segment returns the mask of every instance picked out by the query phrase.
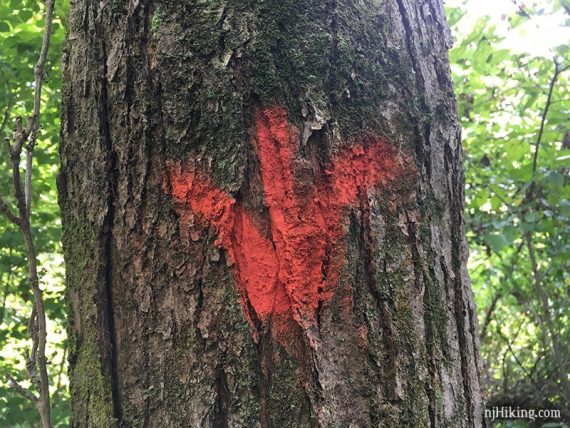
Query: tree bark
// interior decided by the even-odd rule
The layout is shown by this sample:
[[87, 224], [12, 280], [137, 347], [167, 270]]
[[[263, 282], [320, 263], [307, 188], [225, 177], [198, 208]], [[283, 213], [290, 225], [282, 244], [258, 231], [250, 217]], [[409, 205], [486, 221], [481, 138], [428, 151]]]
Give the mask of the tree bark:
[[60, 193], [69, 308], [69, 346], [73, 426], [358, 427], [428, 426], [473, 427], [482, 426], [477, 323], [466, 267], [467, 253], [463, 220], [463, 178], [460, 134], [447, 55], [451, 40], [440, 0], [277, 0], [99, 1], [77, 0], [71, 4], [67, 47], [64, 60]]

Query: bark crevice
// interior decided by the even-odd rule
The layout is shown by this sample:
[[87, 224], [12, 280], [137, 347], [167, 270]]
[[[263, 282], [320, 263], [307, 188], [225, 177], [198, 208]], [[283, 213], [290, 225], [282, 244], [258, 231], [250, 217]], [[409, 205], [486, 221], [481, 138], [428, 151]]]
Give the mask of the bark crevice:
[[[101, 84], [100, 121], [104, 143], [108, 158], [106, 182], [108, 186], [107, 193], [107, 212], [103, 221], [102, 258], [104, 269], [104, 284], [102, 300], [103, 312], [105, 317], [109, 346], [110, 383], [113, 401], [114, 417], [119, 423], [122, 419], [121, 400], [119, 389], [119, 375], [117, 361], [117, 346], [115, 324], [115, 314], [113, 306], [113, 282], [114, 262], [115, 258], [113, 252], [113, 233], [115, 217], [115, 198], [117, 181], [116, 176], [116, 156], [114, 149], [109, 126], [110, 117], [108, 104], [107, 71], [106, 60], [103, 66], [103, 80]], [[107, 59], [105, 42], [101, 42], [102, 57]]]

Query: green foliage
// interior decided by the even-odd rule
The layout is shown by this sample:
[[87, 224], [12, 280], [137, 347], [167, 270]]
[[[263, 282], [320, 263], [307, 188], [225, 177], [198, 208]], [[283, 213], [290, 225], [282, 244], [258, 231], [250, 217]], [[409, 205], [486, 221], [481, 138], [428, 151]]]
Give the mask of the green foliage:
[[[65, 323], [63, 293], [63, 270], [60, 252], [60, 224], [55, 179], [58, 168], [57, 148], [59, 128], [60, 85], [61, 81], [60, 58], [65, 35], [63, 25], [66, 6], [57, 2], [51, 46], [45, 70], [39, 135], [35, 155], [32, 220], [36, 245], [39, 251], [42, 287], [45, 291], [45, 306], [49, 321], [47, 358], [51, 360], [50, 371], [54, 426], [67, 426], [69, 418], [65, 349]], [[26, 330], [31, 307], [31, 291], [27, 279], [27, 267], [22, 239], [19, 231], [0, 215], [0, 426], [19, 427], [37, 426], [38, 416], [32, 404], [13, 391], [6, 383], [6, 374], [11, 374], [28, 387], [24, 353], [30, 344]], [[25, 0], [0, 1], [0, 139], [11, 138], [16, 116], [29, 117], [33, 108], [33, 92], [34, 66], [38, 58], [43, 35], [45, 6], [40, 2]], [[13, 202], [9, 161], [6, 148], [3, 143], [0, 152], [0, 193], [6, 199]]]
[[[468, 34], [460, 34], [467, 18], [463, 7], [447, 9], [450, 24], [456, 36], [455, 46], [450, 54], [463, 133], [466, 174], [466, 209], [470, 250], [470, 272], [479, 312], [488, 402], [539, 408], [555, 407], [568, 409], [568, 394], [564, 388], [554, 348], [558, 342], [563, 363], [570, 366], [569, 281], [568, 275], [570, 196], [568, 176], [570, 162], [570, 70], [560, 72], [554, 84], [542, 136], [539, 137], [551, 82], [555, 73], [554, 56], [562, 69], [570, 65], [570, 53], [567, 46], [555, 47], [550, 58], [519, 53], [503, 48], [503, 39], [487, 17], [479, 19]], [[551, 0], [539, 10], [525, 9], [530, 17], [518, 13], [505, 18], [510, 31], [537, 17], [557, 12], [561, 7]], [[536, 168], [534, 168], [534, 154], [540, 137]], [[531, 256], [533, 250], [536, 254], [536, 267]]]

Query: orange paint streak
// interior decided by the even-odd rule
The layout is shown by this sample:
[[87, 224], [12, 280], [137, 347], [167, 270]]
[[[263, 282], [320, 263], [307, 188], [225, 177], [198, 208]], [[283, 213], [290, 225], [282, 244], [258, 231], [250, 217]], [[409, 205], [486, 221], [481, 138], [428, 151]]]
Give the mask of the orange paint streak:
[[250, 323], [254, 317], [264, 323], [271, 321], [273, 335], [283, 344], [291, 342], [291, 325], [293, 320], [306, 330], [314, 326], [319, 305], [331, 299], [335, 291], [343, 261], [345, 230], [342, 222], [344, 209], [355, 204], [359, 193], [379, 184], [386, 185], [399, 174], [401, 169], [390, 146], [381, 139], [370, 137], [355, 144], [335, 157], [323, 178], [308, 191], [304, 191], [295, 175], [295, 165], [300, 144], [299, 131], [288, 123], [286, 110], [280, 107], [257, 111], [255, 118], [255, 139], [253, 143], [259, 157], [265, 200], [269, 210], [271, 236], [265, 236], [244, 208], [237, 204], [232, 197], [218, 188], [207, 178], [173, 168], [169, 170], [173, 197], [186, 207], [178, 212], [184, 217], [192, 213], [201, 216], [215, 229], [218, 236], [216, 245], [224, 249], [234, 265], [234, 273], [243, 301], [244, 311]]

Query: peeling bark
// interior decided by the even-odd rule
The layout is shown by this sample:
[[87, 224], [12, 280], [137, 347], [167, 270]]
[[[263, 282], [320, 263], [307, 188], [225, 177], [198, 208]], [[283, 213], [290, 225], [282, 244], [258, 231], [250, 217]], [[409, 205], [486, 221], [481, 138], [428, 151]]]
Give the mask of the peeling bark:
[[482, 425], [477, 324], [466, 267], [467, 252], [463, 224], [463, 178], [460, 134], [447, 56], [450, 37], [440, 1], [298, 0], [132, 1], [128, 3], [80, 0], [71, 5], [67, 48], [64, 59], [60, 193], [67, 275], [73, 426], [260, 426], [265, 427], [424, 426], [477, 427]]

